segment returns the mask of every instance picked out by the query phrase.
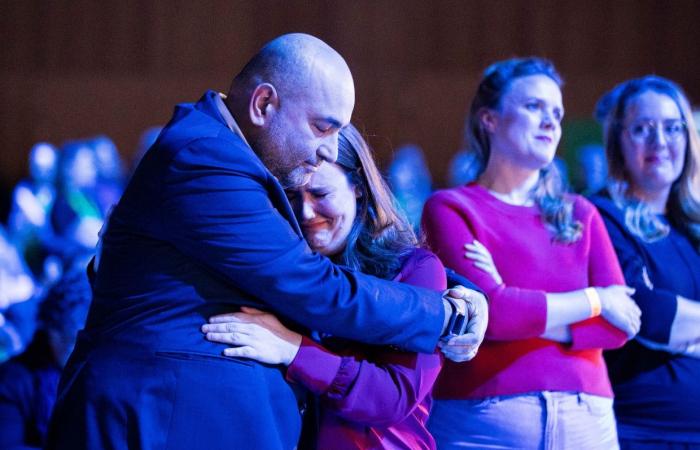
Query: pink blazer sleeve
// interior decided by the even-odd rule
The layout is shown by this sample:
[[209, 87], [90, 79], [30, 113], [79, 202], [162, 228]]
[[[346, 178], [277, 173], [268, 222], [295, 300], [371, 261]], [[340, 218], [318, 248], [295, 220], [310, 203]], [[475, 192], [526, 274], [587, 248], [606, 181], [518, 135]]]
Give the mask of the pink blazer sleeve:
[[[287, 371], [287, 379], [301, 384], [320, 397], [325, 407], [331, 409], [339, 416], [347, 420], [371, 426], [386, 426], [403, 421], [430, 392], [440, 370], [442, 362], [439, 353], [423, 354], [395, 351], [382, 347], [368, 347], [358, 346], [341, 355], [334, 353], [308, 338], [304, 338], [300, 350]], [[444, 290], [446, 286], [445, 271], [440, 261], [434, 254], [418, 249], [413, 256], [413, 270], [401, 273], [397, 280], [408, 284], [436, 290]]]

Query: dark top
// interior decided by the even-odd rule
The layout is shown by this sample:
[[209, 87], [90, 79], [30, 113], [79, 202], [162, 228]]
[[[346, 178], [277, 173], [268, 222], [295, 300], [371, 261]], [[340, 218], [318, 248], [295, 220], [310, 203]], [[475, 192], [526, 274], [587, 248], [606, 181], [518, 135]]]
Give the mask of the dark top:
[[37, 333], [35, 339], [25, 352], [0, 366], [0, 449], [40, 448], [44, 445], [48, 422], [55, 400], [60, 370], [53, 360], [46, 336], [42, 333]]
[[[634, 339], [619, 350], [606, 352], [606, 360], [615, 395], [615, 409], [621, 438], [651, 438], [679, 442], [700, 442], [700, 359], [647, 348]], [[599, 209], [607, 227], [624, 272], [627, 283], [636, 289], [634, 297], [642, 311], [642, 325], [639, 337], [661, 344], [668, 344], [672, 325], [677, 309], [677, 295], [700, 302], [700, 256], [686, 235], [672, 225], [668, 237], [649, 243], [632, 234], [625, 226], [623, 211], [616, 206], [611, 199], [603, 196], [596, 196], [592, 200]]]

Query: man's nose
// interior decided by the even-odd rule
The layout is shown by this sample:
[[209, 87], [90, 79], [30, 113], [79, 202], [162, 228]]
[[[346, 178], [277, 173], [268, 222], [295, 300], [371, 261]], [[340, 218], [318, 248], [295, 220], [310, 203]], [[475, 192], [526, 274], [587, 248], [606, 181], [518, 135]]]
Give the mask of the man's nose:
[[318, 157], [322, 160], [326, 162], [333, 163], [337, 160], [338, 154], [338, 134], [334, 133], [333, 135], [329, 136], [327, 140], [318, 148], [317, 153]]

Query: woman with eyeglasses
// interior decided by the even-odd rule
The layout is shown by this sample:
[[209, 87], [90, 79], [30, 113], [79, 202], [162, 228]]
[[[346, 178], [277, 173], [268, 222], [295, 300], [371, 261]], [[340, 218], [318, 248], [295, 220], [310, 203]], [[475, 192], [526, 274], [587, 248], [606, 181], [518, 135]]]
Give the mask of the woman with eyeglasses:
[[681, 88], [670, 80], [655, 75], [622, 82], [600, 99], [595, 114], [603, 124], [612, 181], [606, 193], [592, 198], [604, 219], [628, 283], [637, 290], [633, 297], [643, 312], [640, 334], [621, 349], [605, 354], [616, 398], [615, 409], [622, 449], [700, 449], [700, 142], [688, 101]]
[[461, 364], [446, 363], [434, 390], [435, 401], [429, 427], [440, 449], [488, 448], [609, 450], [618, 448], [612, 401], [612, 392], [601, 350], [619, 347], [639, 329], [639, 310], [632, 299], [600, 215], [592, 205], [582, 197], [565, 193], [553, 159], [561, 136], [561, 121], [564, 114], [560, 77], [550, 62], [536, 57], [498, 61], [485, 71], [469, 111], [467, 138], [470, 151], [476, 153], [480, 168], [476, 182], [435, 193], [424, 207], [423, 224], [430, 246], [445, 264], [478, 284], [489, 295], [489, 324], [485, 340], [473, 361]]

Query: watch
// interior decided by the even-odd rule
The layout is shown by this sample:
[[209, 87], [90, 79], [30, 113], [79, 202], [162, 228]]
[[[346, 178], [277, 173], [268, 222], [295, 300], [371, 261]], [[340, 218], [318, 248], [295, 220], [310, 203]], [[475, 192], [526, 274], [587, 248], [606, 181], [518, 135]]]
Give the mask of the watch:
[[455, 336], [461, 335], [465, 333], [467, 324], [468, 323], [466, 301], [455, 299], [446, 295], [443, 299], [447, 300], [451, 307], [451, 312], [447, 327], [441, 339], [442, 340], [446, 341]]

